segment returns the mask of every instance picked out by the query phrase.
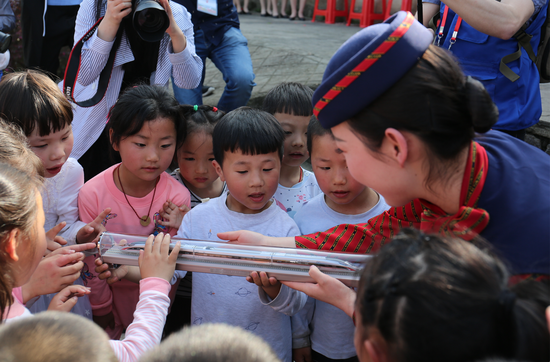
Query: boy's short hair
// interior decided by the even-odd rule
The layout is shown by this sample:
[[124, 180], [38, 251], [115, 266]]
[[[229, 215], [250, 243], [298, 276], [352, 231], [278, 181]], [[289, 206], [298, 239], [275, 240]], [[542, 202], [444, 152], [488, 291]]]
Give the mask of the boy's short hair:
[[323, 136], [327, 134], [331, 135], [334, 139], [334, 137], [331, 130], [323, 128], [323, 127], [320, 123], [315, 116], [311, 116], [310, 122], [309, 122], [307, 130], [307, 148], [310, 155], [311, 155], [312, 149], [313, 137], [319, 137]]
[[18, 319], [0, 327], [0, 362], [24, 361], [45, 362], [71, 362], [76, 361], [99, 362], [114, 362], [118, 361], [110, 345], [108, 336], [100, 327], [88, 319], [71, 313], [67, 313], [47, 311], [30, 317]]
[[279, 123], [274, 116], [266, 112], [248, 107], [241, 107], [226, 114], [216, 125], [213, 132], [213, 148], [215, 160], [223, 167], [224, 152], [233, 152], [240, 150], [243, 154], [254, 155], [266, 154], [277, 151], [281, 160], [283, 152], [283, 145], [285, 137], [284, 131]]
[[186, 327], [180, 331], [171, 335], [159, 345], [144, 355], [139, 362], [281, 362], [267, 343], [259, 337], [238, 327], [222, 324], [204, 324], [199, 326]]
[[289, 82], [287, 83], [282, 83], [270, 90], [264, 99], [262, 107], [263, 110], [271, 114], [279, 113], [292, 114], [296, 116], [311, 116], [313, 113], [312, 101], [313, 93], [312, 89], [302, 84], [293, 82]]
[[4, 75], [0, 83], [0, 113], [7, 122], [19, 124], [27, 137], [38, 127], [38, 135], [43, 136], [62, 130], [73, 122], [73, 110], [69, 102], [53, 80], [46, 75], [36, 70], [25, 70]]

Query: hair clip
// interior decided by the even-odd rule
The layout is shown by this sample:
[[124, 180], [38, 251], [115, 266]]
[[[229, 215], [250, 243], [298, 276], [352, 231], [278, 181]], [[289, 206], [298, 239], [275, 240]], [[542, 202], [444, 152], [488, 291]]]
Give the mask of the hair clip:
[[198, 105], [194, 105], [193, 107], [194, 111], [198, 111]]
[[216, 107], [212, 107], [212, 110], [215, 112], [219, 111], [218, 110], [218, 108]]

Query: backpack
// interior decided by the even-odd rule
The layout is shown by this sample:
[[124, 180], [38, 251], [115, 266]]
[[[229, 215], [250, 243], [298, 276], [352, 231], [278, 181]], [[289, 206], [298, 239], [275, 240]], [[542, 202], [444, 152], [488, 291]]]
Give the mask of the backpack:
[[[530, 42], [532, 35], [525, 33], [526, 26], [525, 25], [512, 37], [516, 38], [520, 47], [518, 50], [519, 54], [518, 59], [521, 54], [521, 47], [526, 51], [532, 61], [536, 64], [540, 77], [540, 83], [546, 83], [550, 82], [550, 23], [549, 19], [550, 15], [550, 5], [547, 5], [547, 15], [541, 29], [541, 37], [536, 57]], [[517, 52], [504, 57], [503, 62], [506, 57], [514, 56]], [[512, 60], [507, 60], [506, 63]], [[504, 74], [509, 78], [509, 75]]]

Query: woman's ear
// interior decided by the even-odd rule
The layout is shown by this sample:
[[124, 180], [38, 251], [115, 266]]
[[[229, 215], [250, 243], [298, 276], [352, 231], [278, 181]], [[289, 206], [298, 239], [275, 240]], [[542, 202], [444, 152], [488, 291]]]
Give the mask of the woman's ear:
[[385, 153], [393, 159], [402, 167], [403, 167], [408, 156], [409, 150], [406, 137], [399, 131], [393, 128], [387, 128], [385, 131]]
[[222, 182], [224, 182], [226, 181], [224, 177], [223, 170], [220, 164], [215, 160], [213, 160], [212, 163], [215, 170]]
[[17, 239], [19, 231], [19, 229], [15, 228], [16, 229], [12, 229], [8, 235], [8, 239], [4, 244], [4, 250], [13, 261], [16, 262], [20, 259], [19, 258], [16, 252], [17, 244]]
[[113, 129], [109, 129], [109, 136], [110, 142], [113, 148], [116, 152], [119, 152], [118, 145], [118, 144], [113, 143], [112, 137], [113, 133]]

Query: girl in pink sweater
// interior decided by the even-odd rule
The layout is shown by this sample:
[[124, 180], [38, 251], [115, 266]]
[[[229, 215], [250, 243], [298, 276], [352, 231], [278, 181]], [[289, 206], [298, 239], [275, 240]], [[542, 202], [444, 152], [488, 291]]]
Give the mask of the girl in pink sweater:
[[[107, 231], [142, 235], [148, 235], [162, 231], [174, 235], [178, 230], [164, 227], [159, 212], [167, 200], [179, 206], [190, 206], [190, 195], [187, 189], [165, 172], [173, 160], [174, 152], [185, 137], [185, 127], [178, 102], [163, 87], [142, 85], [127, 90], [119, 99], [110, 112], [107, 126], [113, 150], [120, 154], [122, 162], [109, 168], [86, 183], [80, 191], [78, 201], [80, 217], [83, 222], [89, 222], [105, 208], [110, 207], [112, 211], [103, 221]], [[123, 280], [111, 285], [96, 276], [94, 261], [94, 256], [85, 259], [87, 266], [87, 286], [91, 287], [90, 301], [95, 321], [104, 328], [112, 339], [119, 339], [121, 334], [133, 320], [133, 316], [139, 297], [139, 285], [129, 280]], [[134, 270], [127, 275], [134, 275], [140, 271]]]

